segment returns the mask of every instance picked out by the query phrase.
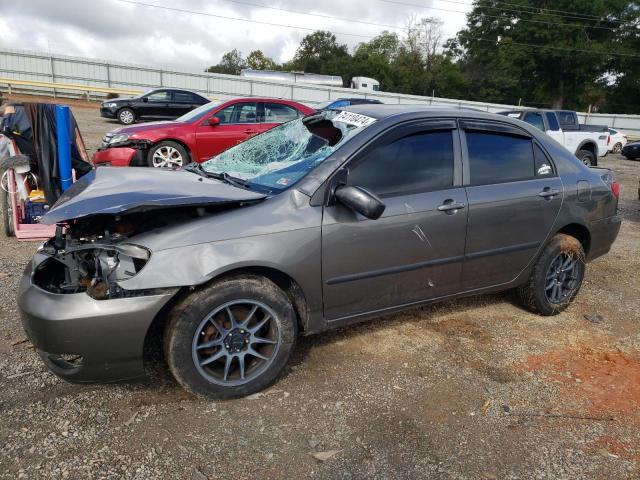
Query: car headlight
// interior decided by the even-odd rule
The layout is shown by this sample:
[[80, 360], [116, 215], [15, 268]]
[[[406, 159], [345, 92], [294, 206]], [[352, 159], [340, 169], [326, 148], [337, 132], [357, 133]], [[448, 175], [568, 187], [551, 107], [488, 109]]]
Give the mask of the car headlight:
[[129, 135], [127, 134], [115, 134], [109, 139], [108, 144], [110, 145], [125, 142], [129, 139]]
[[110, 103], [106, 103], [103, 105], [107, 108], [115, 108], [117, 107], [117, 103], [111, 102]]

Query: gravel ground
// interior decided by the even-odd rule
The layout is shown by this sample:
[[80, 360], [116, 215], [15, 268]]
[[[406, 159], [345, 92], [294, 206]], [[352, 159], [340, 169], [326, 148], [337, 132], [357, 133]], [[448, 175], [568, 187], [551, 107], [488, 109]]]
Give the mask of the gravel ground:
[[[636, 478], [640, 476], [640, 312], [640, 203], [637, 199], [640, 164], [611, 155], [600, 163], [615, 170], [622, 185], [621, 207], [625, 222], [610, 254], [588, 265], [584, 287], [567, 312], [546, 319], [519, 309], [508, 294], [475, 297], [422, 308], [318, 336], [300, 340], [287, 375], [270, 390], [246, 399], [213, 403], [193, 398], [168, 379], [112, 385], [71, 385], [48, 373], [24, 336], [14, 302], [20, 273], [37, 246], [0, 237], [0, 478], [192, 478], [413, 478], [526, 479]], [[96, 148], [101, 136], [116, 124], [100, 119], [95, 106], [72, 105], [90, 151]], [[602, 318], [595, 324], [584, 317], [597, 314]]]

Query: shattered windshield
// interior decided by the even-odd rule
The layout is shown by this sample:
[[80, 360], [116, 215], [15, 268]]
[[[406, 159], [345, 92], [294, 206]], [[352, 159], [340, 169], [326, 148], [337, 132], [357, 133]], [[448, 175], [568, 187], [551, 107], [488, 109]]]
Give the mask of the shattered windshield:
[[214, 174], [226, 174], [247, 181], [249, 186], [255, 185], [269, 191], [279, 191], [290, 187], [323, 161], [349, 139], [377, 120], [363, 115], [342, 111], [324, 111], [317, 114], [288, 122], [250, 139], [214, 157], [201, 165], [204, 171]]

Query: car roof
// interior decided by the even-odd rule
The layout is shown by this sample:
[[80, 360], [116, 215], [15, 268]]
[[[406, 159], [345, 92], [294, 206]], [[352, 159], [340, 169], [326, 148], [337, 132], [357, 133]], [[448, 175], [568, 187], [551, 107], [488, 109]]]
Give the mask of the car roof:
[[380, 120], [390, 117], [400, 115], [421, 113], [427, 116], [453, 116], [458, 117], [463, 115], [477, 117], [475, 116], [495, 118], [496, 115], [472, 108], [460, 107], [448, 107], [420, 105], [384, 104], [361, 104], [336, 108], [337, 109], [368, 116]]

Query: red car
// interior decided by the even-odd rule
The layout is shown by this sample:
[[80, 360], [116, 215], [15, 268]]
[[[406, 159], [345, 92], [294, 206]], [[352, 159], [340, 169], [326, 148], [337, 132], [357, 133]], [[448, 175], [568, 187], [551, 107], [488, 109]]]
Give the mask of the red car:
[[299, 103], [287, 100], [258, 98], [239, 98], [220, 103], [210, 103], [193, 110], [173, 121], [157, 122], [119, 128], [105, 135], [101, 146], [92, 158], [95, 165], [130, 166], [174, 167], [185, 165], [193, 161], [202, 162], [252, 136], [260, 133], [280, 124], [316, 111]]

